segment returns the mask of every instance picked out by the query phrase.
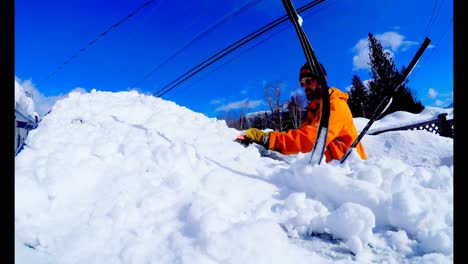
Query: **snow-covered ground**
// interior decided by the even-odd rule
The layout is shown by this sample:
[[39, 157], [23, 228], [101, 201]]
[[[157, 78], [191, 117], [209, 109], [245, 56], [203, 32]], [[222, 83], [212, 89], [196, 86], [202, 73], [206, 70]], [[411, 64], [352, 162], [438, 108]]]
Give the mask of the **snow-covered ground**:
[[[15, 158], [15, 263], [191, 263], [309, 263], [453, 263], [453, 139], [439, 136], [426, 131], [399, 131], [364, 137], [362, 141], [369, 159], [362, 162], [354, 151], [343, 165], [336, 161], [315, 166], [308, 165], [309, 154], [288, 155], [288, 163], [261, 156], [256, 146], [244, 147], [232, 140], [241, 132], [227, 127], [224, 121], [210, 118], [169, 101], [133, 92], [107, 92], [93, 91], [89, 93], [72, 92], [67, 98], [57, 101], [51, 111], [28, 136], [25, 147]], [[398, 112], [375, 123], [376, 127], [425, 119], [443, 112], [453, 115], [453, 109], [428, 108], [418, 115]], [[368, 120], [355, 119], [358, 130], [362, 129]]]

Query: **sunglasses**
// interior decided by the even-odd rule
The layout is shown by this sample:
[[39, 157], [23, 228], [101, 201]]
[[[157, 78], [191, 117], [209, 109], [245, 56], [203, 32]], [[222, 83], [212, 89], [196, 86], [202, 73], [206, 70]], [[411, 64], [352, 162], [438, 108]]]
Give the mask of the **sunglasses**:
[[306, 79], [304, 82], [302, 81], [299, 82], [300, 86], [303, 87], [306, 85], [304, 84], [310, 85], [312, 83], [312, 79], [308, 78], [310, 79]]

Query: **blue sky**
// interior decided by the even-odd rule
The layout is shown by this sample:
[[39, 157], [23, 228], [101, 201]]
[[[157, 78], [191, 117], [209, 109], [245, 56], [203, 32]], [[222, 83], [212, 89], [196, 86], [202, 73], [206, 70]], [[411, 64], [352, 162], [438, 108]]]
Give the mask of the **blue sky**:
[[[223, 49], [286, 14], [280, 0], [246, 0], [224, 1], [202, 0], [186, 1], [116, 0], [111, 2], [100, 0], [41, 1], [15, 0], [15, 76], [21, 80], [29, 80], [43, 95], [53, 97], [64, 95], [77, 88], [116, 92], [134, 89], [146, 94], [153, 94]], [[453, 1], [443, 0], [377, 0], [327, 0], [301, 14], [304, 29], [319, 60], [324, 64], [328, 74], [328, 84], [346, 91], [355, 73], [363, 80], [371, 78], [366, 62], [367, 34], [372, 33], [392, 53], [398, 69], [408, 64], [426, 36], [433, 40], [409, 77], [408, 85], [423, 105], [443, 107], [453, 102]], [[286, 21], [200, 71], [161, 97], [211, 117], [222, 117], [226, 112], [266, 110], [263, 86], [270, 84], [283, 87], [283, 100], [287, 100], [298, 88], [298, 71], [305, 58], [291, 22]], [[297, 0], [293, 4], [298, 8], [310, 2]]]

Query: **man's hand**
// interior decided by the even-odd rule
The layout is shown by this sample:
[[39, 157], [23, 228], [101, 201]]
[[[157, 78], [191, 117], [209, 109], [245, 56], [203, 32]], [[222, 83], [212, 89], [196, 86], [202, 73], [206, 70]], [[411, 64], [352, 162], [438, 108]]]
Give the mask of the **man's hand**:
[[265, 146], [268, 150], [268, 143], [269, 133], [265, 132], [262, 131], [256, 128], [251, 128], [246, 130], [245, 135], [246, 137], [259, 144]]

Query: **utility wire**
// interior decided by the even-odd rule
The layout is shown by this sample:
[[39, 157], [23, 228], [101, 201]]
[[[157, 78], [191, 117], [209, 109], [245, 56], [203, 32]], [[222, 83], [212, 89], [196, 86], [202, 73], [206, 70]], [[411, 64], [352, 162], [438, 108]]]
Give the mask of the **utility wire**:
[[[224, 63], [220, 65], [215, 69], [211, 72], [214, 72], [218, 70], [224, 66], [228, 64], [234, 60], [238, 57], [243, 56], [241, 55], [256, 47], [261, 45], [266, 42], [270, 39], [274, 37], [280, 33], [284, 31], [290, 27], [290, 25], [288, 25], [271, 34], [272, 35], [268, 36], [257, 43], [246, 49], [238, 53], [238, 55], [236, 58], [232, 58]], [[325, 4], [320, 8], [325, 9], [326, 9], [335, 4], [333, 3], [329, 4]], [[316, 11], [319, 9], [315, 10]]]
[[[221, 64], [217, 67], [211, 70], [211, 72], [210, 72], [203, 77], [200, 78], [194, 82], [191, 82], [190, 85], [184, 86], [188, 88], [191, 87], [192, 87], [197, 83], [205, 79], [208, 75], [213, 73], [217, 71], [231, 62], [237, 58], [231, 58], [230, 60], [226, 61], [222, 64]], [[269, 36], [263, 40], [249, 48], [240, 52], [239, 53], [238, 57], [245, 53], [246, 52], [258, 46], [271, 38], [275, 36], [279, 33], [288, 28], [286, 27], [279, 31]]]
[[[263, 34], [281, 24], [289, 19], [287, 15], [285, 15], [271, 22], [259, 29], [242, 38], [236, 42], [223, 49], [185, 73], [154, 93], [153, 95], [157, 97], [161, 97], [162, 96], [182, 83], [199, 72], [220, 59], [230, 53], [247, 43]], [[321, 3], [326, 0], [316, 0], [297, 9], [298, 13], [301, 13], [308, 9]]]
[[435, 22], [437, 20], [438, 14], [441, 8], [442, 4], [443, 1], [441, 0], [440, 2], [437, 0], [435, 0], [435, 3], [432, 10], [431, 16], [429, 20], [428, 24], [426, 27], [424, 34], [424, 36], [427, 36], [429, 34], [429, 30], [430, 32], [432, 26]]
[[[105, 31], [100, 34], [100, 35], [90, 42], [83, 48], [81, 49], [72, 56], [67, 60], [61, 64], [58, 68], [47, 77], [43, 82], [44, 83], [50, 79], [60, 70], [67, 64], [68, 64], [74, 59], [77, 57], [89, 47], [102, 37], [134, 15], [142, 10], [156, 0], [150, 0], [142, 5], [136, 10], [125, 17]], [[39, 88], [39, 85], [35, 86]]]
[[[423, 60], [427, 60], [426, 61], [431, 57], [432, 53], [438, 50], [439, 43], [440, 43], [449, 31], [449, 27], [453, 22], [453, 16], [446, 26], [447, 28], [443, 33], [438, 39], [433, 46], [436, 48], [428, 50], [428, 53]], [[421, 68], [417, 67], [413, 70], [415, 72], [411, 74], [410, 78], [406, 78], [409, 82], [417, 73], [420, 69]]]
[[178, 55], [194, 43], [207, 35], [211, 32], [216, 28], [220, 26], [233, 17], [238, 15], [242, 13], [251, 7], [257, 4], [263, 0], [252, 0], [245, 5], [239, 9], [235, 10], [234, 12], [224, 17], [206, 30], [199, 34], [188, 43], [178, 50], [172, 55], [159, 64], [143, 77], [143, 79], [137, 82], [133, 85], [134, 88], [146, 80], [157, 70], [169, 61]]

